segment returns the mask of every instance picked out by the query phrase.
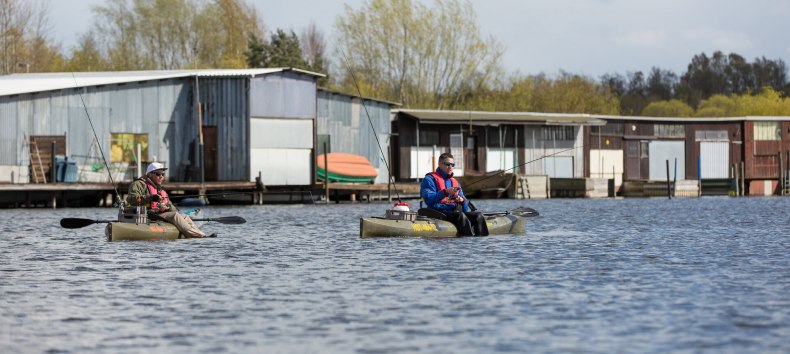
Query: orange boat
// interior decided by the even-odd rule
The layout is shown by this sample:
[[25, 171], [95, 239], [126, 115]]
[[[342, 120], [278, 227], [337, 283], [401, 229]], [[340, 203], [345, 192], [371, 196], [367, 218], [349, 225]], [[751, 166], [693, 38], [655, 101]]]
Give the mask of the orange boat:
[[328, 169], [326, 166], [324, 153], [317, 157], [317, 172], [319, 179], [323, 180], [327, 174], [330, 181], [348, 183], [373, 183], [378, 174], [376, 169], [372, 165], [365, 157], [357, 155], [345, 153], [329, 153], [326, 157], [328, 165]]

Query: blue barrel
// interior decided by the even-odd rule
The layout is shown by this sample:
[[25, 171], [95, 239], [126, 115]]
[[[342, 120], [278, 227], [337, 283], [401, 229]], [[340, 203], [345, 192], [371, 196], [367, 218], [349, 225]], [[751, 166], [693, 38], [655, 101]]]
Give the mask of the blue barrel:
[[78, 167], [76, 162], [69, 161], [65, 163], [63, 182], [68, 183], [76, 183], [78, 180]]
[[61, 155], [56, 155], [55, 157], [55, 161], [56, 175], [55, 173], [56, 182], [63, 182], [65, 172], [66, 162], [65, 157]]

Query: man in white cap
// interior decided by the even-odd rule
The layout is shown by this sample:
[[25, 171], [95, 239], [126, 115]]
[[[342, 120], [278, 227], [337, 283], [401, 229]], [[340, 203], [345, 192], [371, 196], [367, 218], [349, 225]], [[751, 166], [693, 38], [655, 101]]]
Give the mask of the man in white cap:
[[148, 209], [148, 214], [153, 214], [173, 225], [186, 237], [190, 238], [205, 237], [215, 237], [216, 234], [208, 235], [197, 227], [194, 223], [188, 216], [178, 213], [176, 208], [169, 199], [167, 194], [162, 185], [166, 169], [162, 163], [154, 162], [147, 166], [146, 175], [133, 182], [129, 187], [128, 200], [131, 205], [151, 205]]

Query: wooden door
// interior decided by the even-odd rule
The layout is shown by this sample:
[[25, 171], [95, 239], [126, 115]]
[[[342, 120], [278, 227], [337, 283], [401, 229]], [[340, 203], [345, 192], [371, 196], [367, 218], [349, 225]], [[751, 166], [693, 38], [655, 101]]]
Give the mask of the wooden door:
[[218, 134], [216, 126], [203, 126], [204, 148], [203, 146], [204, 160], [204, 175], [205, 181], [218, 181]]

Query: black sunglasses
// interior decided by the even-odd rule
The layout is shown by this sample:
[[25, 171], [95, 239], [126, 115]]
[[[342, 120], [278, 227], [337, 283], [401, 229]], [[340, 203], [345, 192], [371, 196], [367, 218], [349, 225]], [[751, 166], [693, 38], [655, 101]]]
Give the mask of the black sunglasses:
[[160, 172], [153, 172], [154, 175], [161, 177], [165, 175], [164, 173]]
[[455, 167], [455, 163], [447, 162], [443, 162], [444, 165], [447, 166], [451, 167]]

